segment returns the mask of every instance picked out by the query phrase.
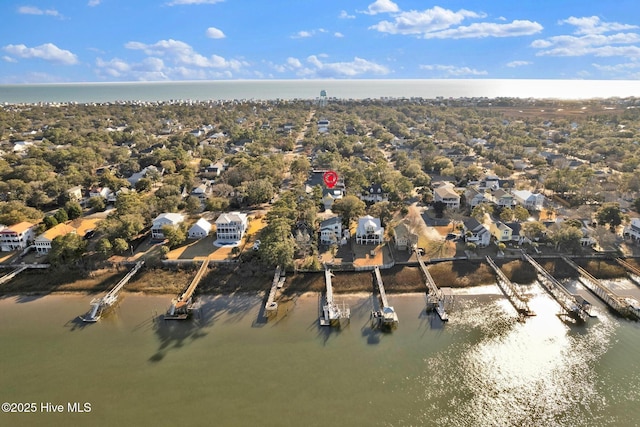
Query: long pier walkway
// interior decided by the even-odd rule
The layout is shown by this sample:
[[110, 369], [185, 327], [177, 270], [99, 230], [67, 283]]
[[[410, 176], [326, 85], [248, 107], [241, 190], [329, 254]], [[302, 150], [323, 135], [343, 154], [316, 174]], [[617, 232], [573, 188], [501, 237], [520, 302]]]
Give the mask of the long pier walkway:
[[178, 298], [173, 300], [171, 305], [164, 317], [167, 320], [183, 320], [187, 318], [192, 308], [192, 297], [194, 292], [207, 270], [210, 261], [206, 258], [202, 263], [196, 275], [185, 292]]
[[637, 309], [631, 307], [634, 303], [616, 294], [604, 285], [596, 278], [583, 268], [576, 264], [574, 261], [563, 255], [561, 257], [566, 263], [577, 271], [580, 275], [580, 282], [592, 292], [606, 303], [610, 307], [619, 314], [626, 317], [631, 317], [636, 319], [640, 319], [640, 313], [638, 313]]
[[333, 275], [329, 269], [325, 269], [326, 298], [326, 303], [323, 305], [322, 314], [320, 318], [320, 326], [329, 326], [343, 320], [350, 320], [350, 308], [344, 304], [340, 306], [334, 301], [332, 285], [332, 280], [331, 278]]
[[100, 298], [95, 298], [90, 302], [91, 308], [87, 314], [80, 319], [86, 322], [95, 322], [100, 319], [102, 312], [108, 307], [114, 304], [117, 300], [118, 295], [121, 290], [139, 270], [143, 265], [145, 261], [138, 261], [135, 265], [107, 294]]
[[506, 276], [490, 256], [486, 256], [487, 263], [492, 267], [497, 277], [497, 284], [517, 311], [521, 314], [527, 316], [534, 316], [535, 314], [528, 306], [527, 301], [520, 293], [514, 284]]
[[621, 258], [616, 258], [616, 262], [623, 267], [630, 273], [636, 276], [636, 278], [631, 277], [633, 278], [631, 279], [638, 284], [640, 284], [639, 279], [640, 281], [640, 269], [631, 264], [625, 260]]
[[422, 258], [417, 248], [414, 245], [414, 251], [421, 270], [425, 278], [425, 283], [427, 287], [427, 299], [428, 309], [435, 309], [442, 321], [448, 321], [448, 314], [446, 313], [445, 306], [451, 301], [447, 301], [447, 297], [443, 291], [439, 288], [430, 274], [427, 267]]
[[532, 265], [536, 269], [539, 274], [541, 284], [556, 300], [567, 313], [574, 316], [581, 321], [586, 321], [589, 316], [590, 305], [587, 301], [580, 297], [569, 293], [564, 286], [539, 264], [529, 255], [523, 252], [524, 259]]
[[265, 304], [265, 310], [267, 314], [272, 313], [277, 311], [279, 305], [275, 301], [276, 294], [278, 289], [283, 286], [281, 285], [284, 281], [284, 277], [281, 284], [281, 279], [282, 271], [281, 267], [278, 265], [275, 270], [275, 272], [270, 291], [267, 301]]
[[381, 310], [372, 312], [372, 319], [377, 320], [379, 325], [388, 326], [392, 326], [397, 325], [399, 321], [397, 314], [392, 306], [389, 305], [380, 272], [379, 266], [374, 266], [374, 277], [378, 287], [382, 305]]
[[7, 274], [1, 277], [0, 278], [0, 285], [4, 284], [4, 283], [8, 282], [20, 273], [30, 267], [26, 266], [28, 265], [24, 265], [19, 267]]

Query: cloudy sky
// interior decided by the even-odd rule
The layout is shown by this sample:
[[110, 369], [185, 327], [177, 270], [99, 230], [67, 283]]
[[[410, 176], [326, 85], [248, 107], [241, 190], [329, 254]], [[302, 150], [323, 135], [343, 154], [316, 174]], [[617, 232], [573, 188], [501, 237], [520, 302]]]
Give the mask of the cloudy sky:
[[636, 0], [558, 0], [554, 2], [538, 0], [441, 0], [436, 2], [409, 0], [98, 0], [1, 0], [0, 5], [0, 84], [66, 82], [198, 80], [203, 79], [298, 79], [519, 78], [570, 79], [640, 79], [640, 2]]

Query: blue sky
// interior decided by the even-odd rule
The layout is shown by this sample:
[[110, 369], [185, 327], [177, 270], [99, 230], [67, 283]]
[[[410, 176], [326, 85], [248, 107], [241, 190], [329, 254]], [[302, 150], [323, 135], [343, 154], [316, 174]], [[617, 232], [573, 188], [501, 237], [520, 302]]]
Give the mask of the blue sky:
[[558, 0], [554, 2], [537, 0], [442, 0], [433, 2], [408, 0], [296, 0], [27, 0], [23, 1], [3, 0], [0, 5], [0, 84], [24, 83], [244, 79], [371, 79], [471, 78], [640, 79], [640, 3], [636, 0]]

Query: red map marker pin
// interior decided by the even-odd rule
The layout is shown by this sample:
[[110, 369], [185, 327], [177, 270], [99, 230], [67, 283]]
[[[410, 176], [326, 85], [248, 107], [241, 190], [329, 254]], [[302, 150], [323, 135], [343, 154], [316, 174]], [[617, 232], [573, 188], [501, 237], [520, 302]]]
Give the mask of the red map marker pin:
[[335, 171], [331, 170], [329, 170], [323, 174], [323, 180], [326, 186], [330, 189], [332, 189], [337, 183], [338, 179], [338, 175]]

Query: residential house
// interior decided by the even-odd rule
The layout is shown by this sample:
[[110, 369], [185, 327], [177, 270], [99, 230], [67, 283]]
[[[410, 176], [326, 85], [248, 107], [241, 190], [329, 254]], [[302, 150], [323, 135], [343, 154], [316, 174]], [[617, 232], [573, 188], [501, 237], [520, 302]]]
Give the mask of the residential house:
[[34, 237], [33, 232], [34, 224], [27, 222], [21, 222], [0, 230], [0, 251], [9, 251], [25, 249], [32, 241]]
[[624, 228], [623, 235], [625, 238], [629, 238], [633, 240], [640, 240], [640, 218], [632, 218], [629, 225]]
[[516, 203], [512, 194], [502, 189], [497, 189], [492, 192], [493, 199], [495, 204], [502, 208], [513, 208]]
[[227, 242], [238, 242], [242, 239], [247, 228], [248, 220], [247, 215], [239, 212], [222, 213], [217, 219], [215, 223], [216, 225], [217, 240]]
[[198, 197], [201, 201], [202, 202], [207, 199], [210, 193], [210, 188], [208, 184], [207, 183], [203, 183], [193, 188], [190, 194], [192, 196]]
[[51, 249], [52, 242], [55, 238], [60, 237], [66, 235], [70, 233], [76, 233], [76, 229], [70, 225], [62, 223], [55, 226], [51, 228], [35, 238], [35, 244], [37, 253], [43, 255], [48, 253]]
[[75, 186], [68, 189], [67, 192], [70, 201], [80, 202], [83, 199], [82, 186]]
[[318, 133], [327, 133], [329, 130], [330, 121], [326, 119], [322, 118], [324, 119], [320, 119], [317, 123], [318, 129]]
[[323, 195], [322, 202], [324, 206], [325, 210], [330, 210], [335, 200], [342, 199], [344, 195], [344, 189], [335, 187], [331, 189], [323, 188]]
[[136, 187], [135, 186], [140, 179], [144, 178], [147, 174], [151, 172], [156, 173], [160, 173], [156, 167], [152, 165], [151, 165], [147, 167], [146, 167], [140, 171], [131, 175], [130, 177], [126, 178], [132, 187]]
[[477, 206], [483, 203], [492, 203], [493, 201], [492, 197], [490, 192], [480, 191], [474, 187], [468, 187], [465, 192], [466, 202], [468, 206], [472, 209]]
[[380, 219], [369, 215], [359, 218], [356, 233], [356, 244], [372, 244], [376, 245], [382, 243], [384, 238], [384, 229], [381, 225]]
[[533, 193], [527, 190], [512, 190], [511, 194], [512, 193], [517, 204], [519, 204], [524, 207], [528, 209], [538, 211], [543, 209], [545, 199], [544, 195], [537, 193]]
[[215, 176], [220, 176], [221, 173], [225, 171], [226, 167], [226, 166], [223, 162], [219, 161], [215, 163], [212, 163], [208, 166], [204, 168], [204, 172], [208, 174], [211, 174]]
[[409, 228], [405, 222], [400, 222], [394, 229], [394, 234], [393, 241], [394, 239], [396, 249], [405, 251], [411, 249], [413, 245], [417, 245], [418, 236], [414, 233], [409, 230]]
[[434, 202], [441, 202], [445, 204], [448, 209], [460, 209], [460, 196], [455, 192], [451, 186], [442, 186], [437, 188], [433, 191], [434, 197]]
[[465, 241], [468, 243], [473, 243], [480, 247], [485, 247], [489, 245], [491, 235], [488, 229], [482, 224], [474, 218], [469, 218], [463, 222], [463, 228], [465, 235]]
[[320, 223], [320, 244], [324, 245], [328, 245], [337, 244], [341, 242], [342, 236], [342, 218], [338, 216], [334, 216], [325, 220]]
[[496, 221], [491, 223], [490, 228], [490, 232], [497, 242], [508, 242], [512, 240], [512, 229], [502, 222], [500, 221]]
[[153, 220], [152, 225], [151, 231], [153, 240], [161, 240], [165, 239], [162, 229], [165, 226], [176, 227], [185, 220], [183, 214], [173, 213], [162, 213]]
[[188, 231], [188, 239], [199, 239], [207, 237], [211, 230], [212, 226], [208, 221], [203, 218], [200, 218]]
[[509, 227], [512, 231], [511, 232], [511, 240], [519, 244], [528, 243], [532, 242], [523, 234], [522, 229], [522, 223], [516, 222], [508, 222], [504, 224]]
[[388, 201], [388, 197], [387, 193], [385, 193], [380, 184], [372, 184], [366, 188], [360, 196], [360, 199], [363, 201], [373, 203], [379, 202]]
[[106, 200], [107, 200], [109, 196], [112, 192], [108, 187], [92, 187], [89, 192], [89, 197], [91, 198], [96, 197], [100, 197]]

